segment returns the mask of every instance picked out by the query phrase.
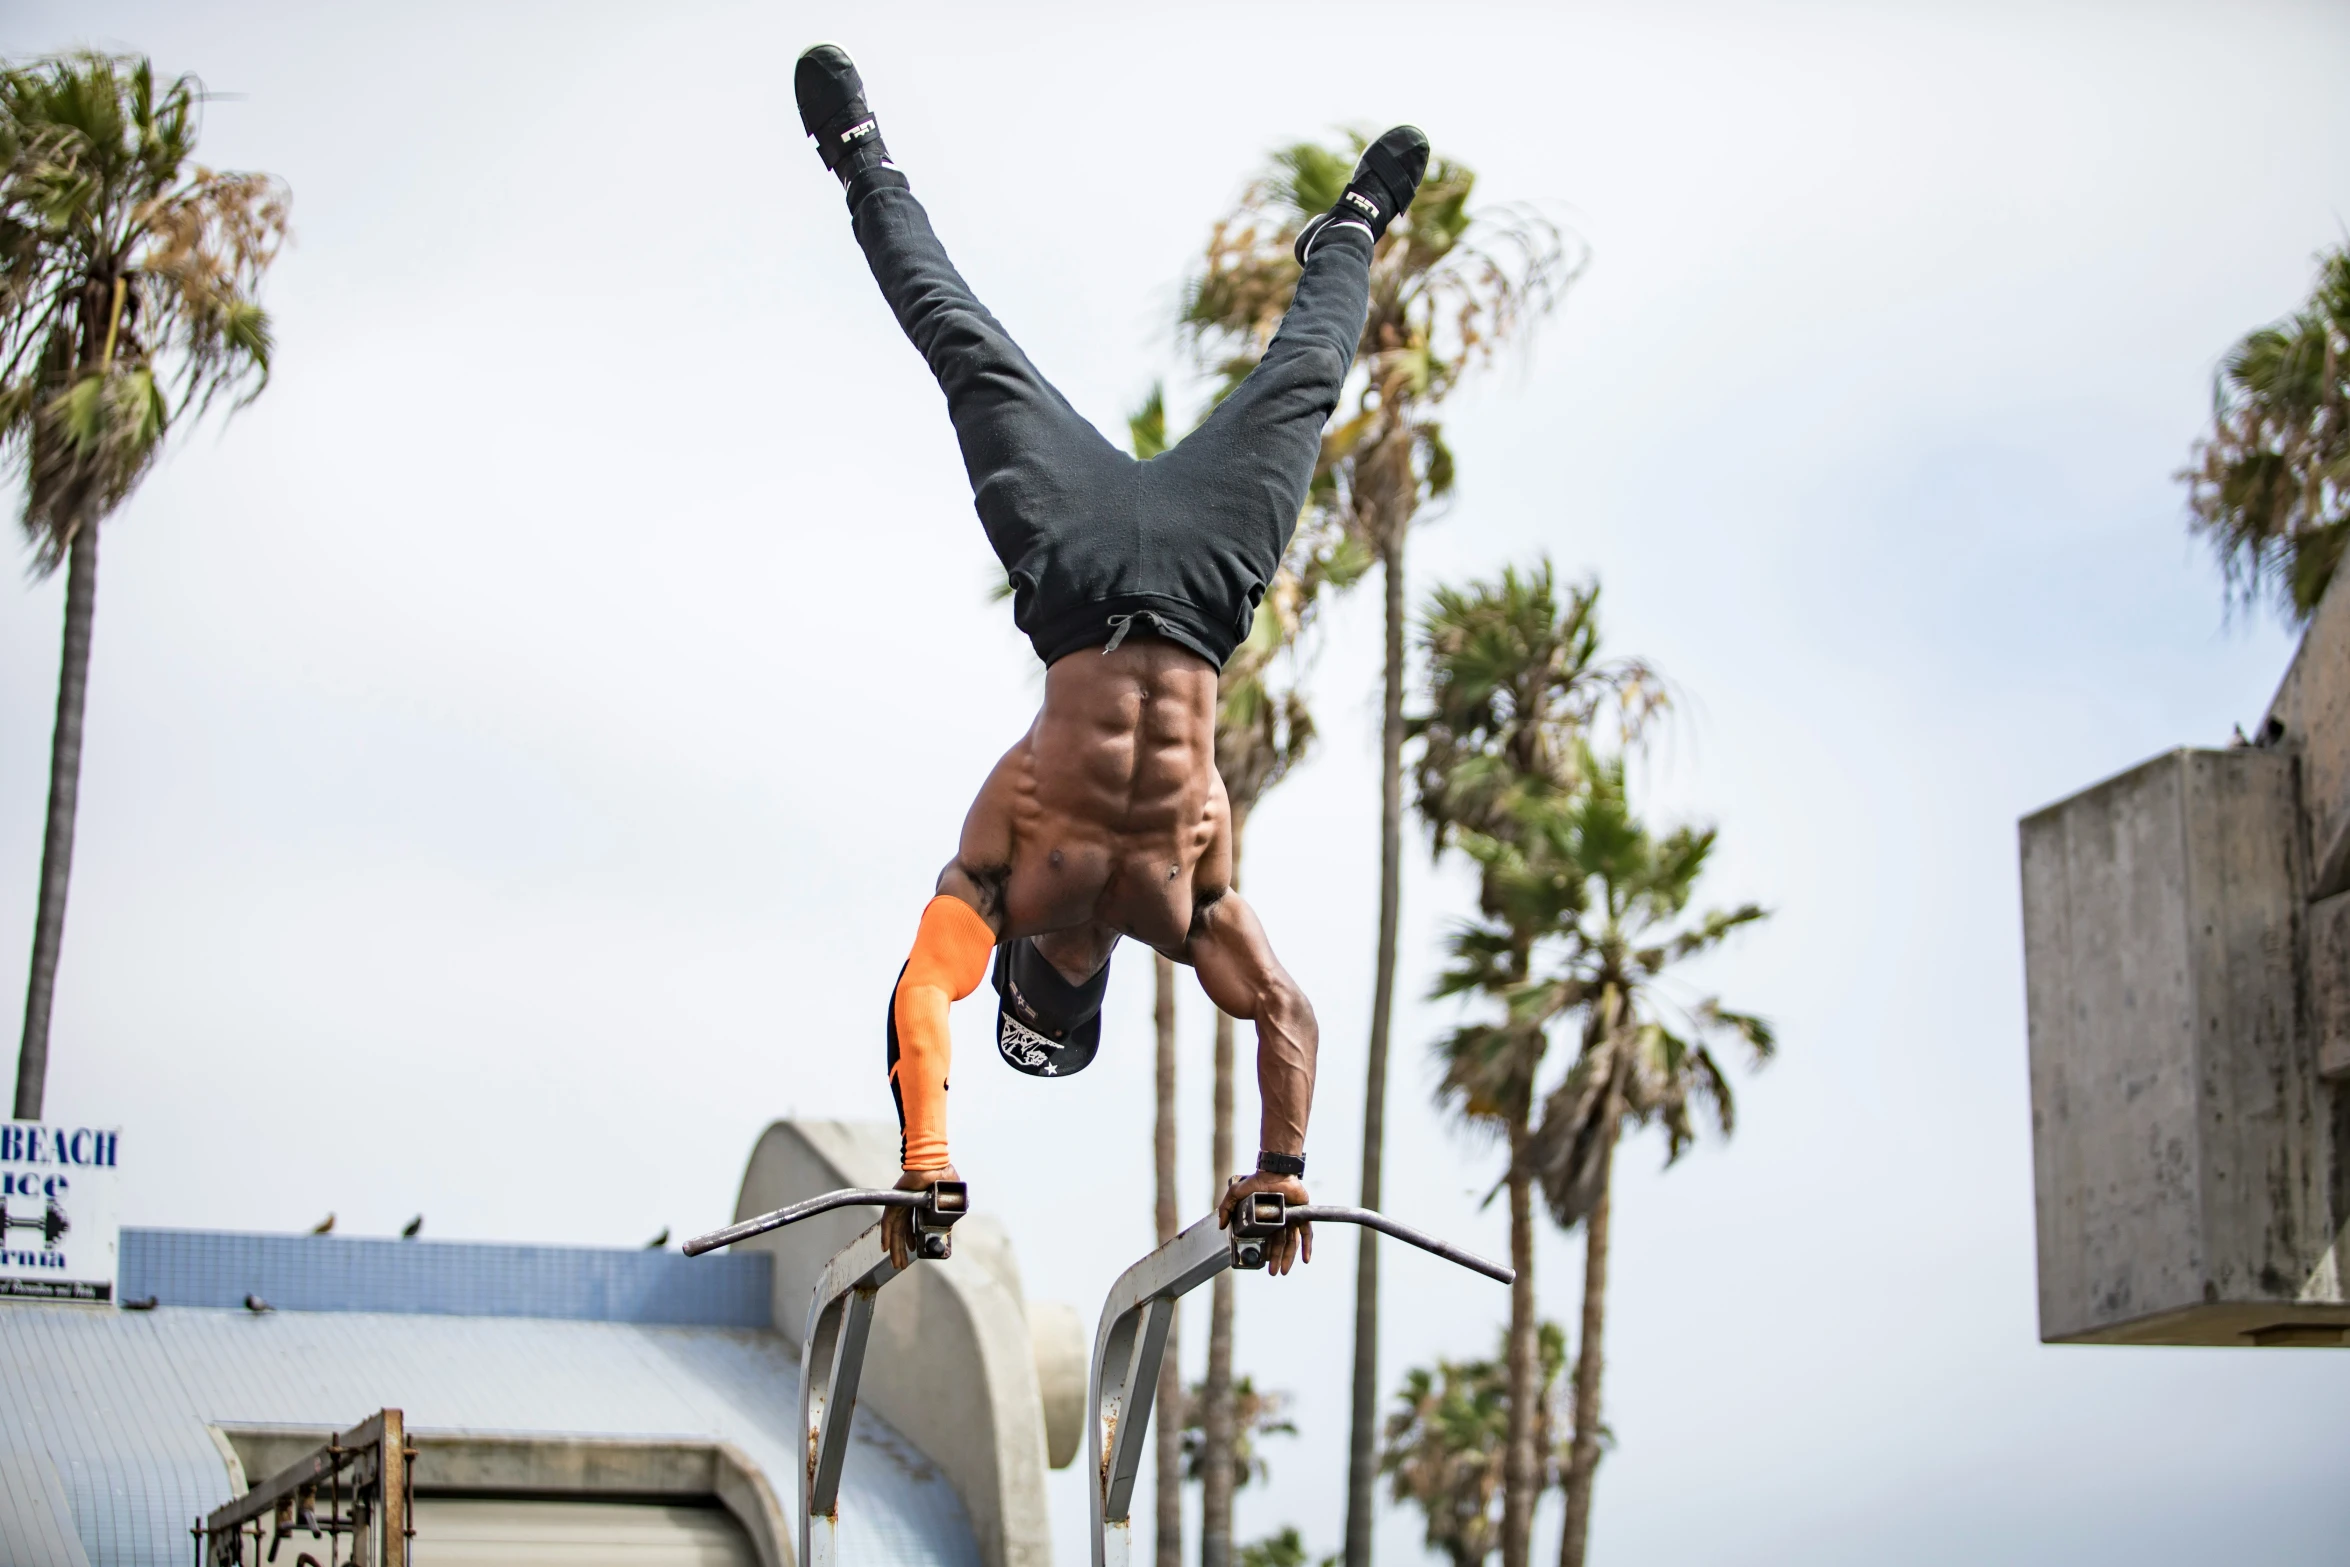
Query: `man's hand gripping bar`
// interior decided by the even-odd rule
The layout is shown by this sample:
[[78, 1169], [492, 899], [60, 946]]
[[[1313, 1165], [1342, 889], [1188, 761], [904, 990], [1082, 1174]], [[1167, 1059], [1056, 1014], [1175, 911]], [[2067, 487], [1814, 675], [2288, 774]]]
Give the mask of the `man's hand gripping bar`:
[[1513, 1268], [1486, 1260], [1370, 1209], [1335, 1205], [1289, 1205], [1278, 1192], [1251, 1193], [1234, 1213], [1231, 1233], [1232, 1267], [1241, 1270], [1262, 1269], [1266, 1260], [1266, 1242], [1289, 1226], [1301, 1223], [1330, 1222], [1349, 1223], [1378, 1231], [1506, 1285], [1515, 1282]]
[[832, 1210], [852, 1206], [912, 1208], [917, 1256], [940, 1261], [951, 1255], [951, 1228], [969, 1209], [967, 1185], [959, 1181], [939, 1181], [920, 1191], [842, 1188], [686, 1241], [681, 1249], [687, 1256], [697, 1256]]

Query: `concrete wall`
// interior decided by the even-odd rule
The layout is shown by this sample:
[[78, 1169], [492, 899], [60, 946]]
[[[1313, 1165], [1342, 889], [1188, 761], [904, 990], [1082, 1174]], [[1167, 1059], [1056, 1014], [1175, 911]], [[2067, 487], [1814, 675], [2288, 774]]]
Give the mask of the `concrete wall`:
[[2021, 834], [2042, 1337], [2046, 1340], [2191, 1344], [2344, 1343], [2350, 1317], [2340, 1272], [2344, 1219], [2350, 1218], [2350, 584], [2322, 603], [2254, 744], [2221, 751], [2177, 750], [2024, 819]]
[[[1076, 1428], [1065, 1365], [1073, 1355], [1079, 1367], [1074, 1397], [1082, 1402], [1086, 1352], [1081, 1332], [1074, 1347], [1060, 1342], [1078, 1322], [1069, 1308], [1028, 1313], [1009, 1239], [983, 1212], [957, 1223], [950, 1260], [919, 1265], [879, 1294], [859, 1403], [873, 1410], [937, 1462], [964, 1501], [987, 1567], [1050, 1567], [1050, 1537], [1044, 1492], [1048, 1423], [1056, 1437]], [[752, 1154], [735, 1211], [738, 1221], [838, 1187], [889, 1187], [898, 1175], [896, 1134], [890, 1127], [828, 1121], [784, 1121], [771, 1124]], [[810, 1291], [827, 1260], [876, 1219], [870, 1209], [830, 1213], [743, 1244], [773, 1256], [774, 1326], [796, 1345], [802, 1340]], [[1047, 1376], [1057, 1401], [1049, 1422], [1043, 1395]], [[1066, 1462], [1076, 1443], [1064, 1437], [1052, 1455]]]
[[2042, 1337], [2052, 1340], [2231, 1343], [2282, 1325], [2350, 1326], [2334, 1258], [2330, 1192], [2330, 1130], [2302, 1017], [2293, 757], [2279, 750], [2175, 751], [2024, 820], [2022, 842]]
[[2312, 1023], [2320, 1075], [2330, 1082], [2350, 1078], [2350, 892], [2344, 892], [2311, 905], [2310, 930]]
[[2321, 603], [2269, 710], [2265, 738], [2299, 757], [2306, 851], [2310, 864], [2309, 896], [2318, 901], [2350, 890], [2350, 570], [2346, 570]]

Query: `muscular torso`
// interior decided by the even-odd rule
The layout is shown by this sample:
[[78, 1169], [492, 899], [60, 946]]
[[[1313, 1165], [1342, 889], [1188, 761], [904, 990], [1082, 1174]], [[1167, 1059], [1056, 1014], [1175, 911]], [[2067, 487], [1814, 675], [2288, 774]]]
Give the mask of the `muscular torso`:
[[[1311, 1005], [1277, 959], [1253, 910], [1233, 889], [1229, 807], [1213, 755], [1218, 673], [1206, 660], [1164, 640], [1137, 638], [1108, 653], [1082, 650], [1050, 666], [1042, 709], [1024, 737], [996, 764], [965, 821], [957, 854], [939, 877], [938, 892], [968, 905], [986, 921], [998, 942], [1025, 936], [1073, 984], [1099, 971], [1122, 936], [1132, 936], [1193, 969], [1208, 998], [1227, 1015], [1256, 1026], [1261, 1149], [1282, 1154], [1302, 1153], [1312, 1100], [1318, 1032]], [[1292, 1178], [1259, 1173], [1231, 1191], [1277, 1190], [1302, 1203], [1305, 1188]]]
[[1064, 934], [1041, 948], [1058, 967], [1088, 973], [1121, 934], [1173, 953], [1182, 947], [1198, 911], [1229, 889], [1228, 807], [1213, 755], [1218, 674], [1206, 660], [1161, 638], [1135, 637], [1108, 654], [1092, 648], [1064, 657], [1048, 669], [1043, 707], [1029, 730], [996, 765], [966, 819], [956, 863], [942, 882], [965, 877], [984, 901], [979, 905], [1001, 936]]

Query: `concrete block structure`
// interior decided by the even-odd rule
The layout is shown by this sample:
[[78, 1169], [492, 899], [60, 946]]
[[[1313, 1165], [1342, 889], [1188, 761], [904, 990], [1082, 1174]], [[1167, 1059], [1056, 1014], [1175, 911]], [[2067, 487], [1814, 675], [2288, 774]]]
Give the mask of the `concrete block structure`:
[[2046, 1341], [2184, 1344], [2340, 1344], [2350, 1324], [2340, 1246], [2350, 1213], [2350, 698], [2350, 589], [2336, 587], [2321, 607], [2254, 743], [2221, 750], [2174, 750], [2025, 818], [2020, 826], [2042, 1335]]

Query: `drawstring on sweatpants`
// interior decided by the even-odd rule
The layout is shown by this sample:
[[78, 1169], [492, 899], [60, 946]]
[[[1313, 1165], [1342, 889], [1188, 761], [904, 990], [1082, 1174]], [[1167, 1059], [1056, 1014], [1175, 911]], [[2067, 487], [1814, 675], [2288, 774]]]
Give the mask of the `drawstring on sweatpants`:
[[1112, 635], [1102, 650], [1105, 656], [1115, 651], [1126, 637], [1137, 619], [1146, 620], [1159, 634], [1164, 635], [1164, 622], [1156, 612], [1140, 611], [1109, 616], [1106, 623], [1112, 628]]

